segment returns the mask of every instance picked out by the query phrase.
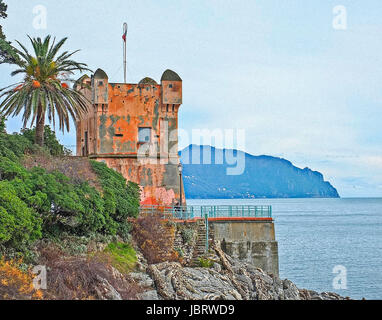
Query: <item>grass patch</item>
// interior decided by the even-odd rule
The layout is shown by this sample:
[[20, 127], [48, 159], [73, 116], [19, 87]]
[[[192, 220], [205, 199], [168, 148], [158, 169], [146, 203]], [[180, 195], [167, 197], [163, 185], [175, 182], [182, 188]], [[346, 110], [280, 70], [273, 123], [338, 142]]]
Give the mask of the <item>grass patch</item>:
[[131, 272], [135, 268], [137, 261], [136, 253], [134, 249], [131, 245], [127, 243], [117, 242], [112, 242], [105, 248], [104, 252], [110, 259], [111, 264], [119, 271], [124, 274]]
[[214, 264], [214, 260], [213, 262], [212, 260], [207, 258], [201, 258], [203, 257], [199, 258], [199, 263], [200, 267], [205, 268], [212, 268]]

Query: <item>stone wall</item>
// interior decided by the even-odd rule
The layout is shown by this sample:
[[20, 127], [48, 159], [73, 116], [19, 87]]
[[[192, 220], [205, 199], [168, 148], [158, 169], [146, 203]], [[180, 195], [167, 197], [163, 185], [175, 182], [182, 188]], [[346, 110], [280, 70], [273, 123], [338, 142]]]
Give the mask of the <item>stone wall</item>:
[[[219, 241], [224, 252], [235, 259], [251, 264], [261, 269], [270, 274], [279, 275], [278, 249], [278, 244], [275, 238], [274, 221], [209, 221], [209, 243], [211, 248], [214, 241]], [[197, 265], [198, 259], [205, 254], [205, 233], [204, 220], [198, 220], [194, 222], [181, 222], [177, 223], [177, 229], [175, 239], [174, 249], [181, 252], [185, 265], [193, 266]]]
[[267, 272], [279, 276], [278, 248], [278, 244], [275, 238], [274, 221], [215, 221], [210, 223], [210, 228], [214, 236], [214, 240], [221, 241], [221, 246], [223, 251], [232, 257], [241, 261], [253, 264], [253, 265], [262, 269]]

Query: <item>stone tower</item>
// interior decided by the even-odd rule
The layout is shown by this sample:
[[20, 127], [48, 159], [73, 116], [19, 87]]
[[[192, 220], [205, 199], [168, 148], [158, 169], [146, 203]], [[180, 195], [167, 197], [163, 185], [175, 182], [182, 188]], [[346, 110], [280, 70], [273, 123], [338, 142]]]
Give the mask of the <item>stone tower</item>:
[[178, 167], [179, 160], [178, 153], [178, 113], [182, 100], [182, 80], [175, 71], [167, 70], [162, 75], [161, 84], [157, 84], [153, 79], [146, 77], [137, 84], [109, 83], [107, 74], [99, 68], [91, 77], [83, 76], [75, 84], [76, 89], [82, 92], [90, 100], [89, 113], [76, 123], [77, 131], [77, 156], [86, 156], [105, 163], [110, 167], [118, 171], [128, 180], [138, 183], [141, 188], [141, 204], [170, 205], [178, 202], [181, 192], [184, 200], [184, 192], [180, 190], [180, 181]]

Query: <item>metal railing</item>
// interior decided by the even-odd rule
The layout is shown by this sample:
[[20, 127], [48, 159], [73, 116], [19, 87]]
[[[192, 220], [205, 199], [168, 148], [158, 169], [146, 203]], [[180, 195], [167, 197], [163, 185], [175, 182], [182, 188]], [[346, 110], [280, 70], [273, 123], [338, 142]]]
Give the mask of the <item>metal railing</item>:
[[172, 218], [182, 220], [188, 220], [198, 218], [205, 218], [207, 214], [208, 218], [272, 218], [272, 207], [268, 205], [222, 205], [214, 206], [210, 205], [204, 206], [171, 206], [149, 205], [142, 205], [140, 208], [140, 215], [147, 215], [160, 214], [164, 218]]

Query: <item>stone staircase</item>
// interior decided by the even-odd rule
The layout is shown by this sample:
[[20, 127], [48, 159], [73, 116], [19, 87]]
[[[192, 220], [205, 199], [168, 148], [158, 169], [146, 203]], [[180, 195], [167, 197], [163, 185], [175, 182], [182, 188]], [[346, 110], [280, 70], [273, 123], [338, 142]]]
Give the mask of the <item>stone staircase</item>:
[[[206, 226], [205, 221], [206, 220], [202, 219], [196, 222], [197, 226], [197, 236], [193, 254], [193, 257], [191, 261], [191, 265], [194, 266], [199, 266], [199, 258], [205, 256], [206, 254]], [[213, 239], [213, 234], [209, 233], [209, 246], [211, 243], [211, 239]]]

